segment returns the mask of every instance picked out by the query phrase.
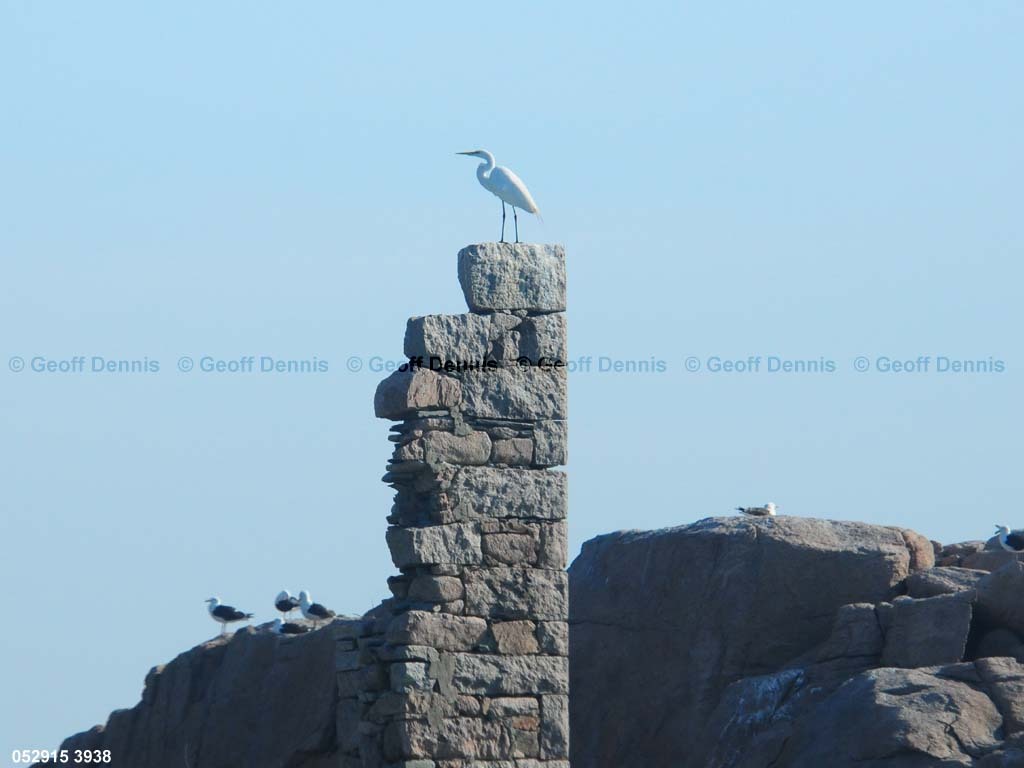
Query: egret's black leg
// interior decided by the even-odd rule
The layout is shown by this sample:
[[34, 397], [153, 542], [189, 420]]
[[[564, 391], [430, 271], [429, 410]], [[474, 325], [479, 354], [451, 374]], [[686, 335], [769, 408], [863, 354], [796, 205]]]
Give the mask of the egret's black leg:
[[502, 222], [501, 237], [500, 242], [504, 243], [504, 232], [506, 216], [506, 212], [505, 205], [504, 201], [502, 201]]
[[518, 226], [517, 215], [515, 206], [511, 206], [513, 207], [514, 220], [515, 230], [515, 241], [518, 245], [519, 242], [518, 235]]

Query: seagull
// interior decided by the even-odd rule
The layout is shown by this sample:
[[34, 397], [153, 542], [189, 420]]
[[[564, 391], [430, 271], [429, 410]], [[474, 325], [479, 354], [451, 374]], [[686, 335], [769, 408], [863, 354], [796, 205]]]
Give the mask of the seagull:
[[516, 208], [540, 216], [540, 211], [523, 181], [508, 168], [496, 165], [494, 156], [486, 150], [463, 151], [456, 154], [481, 158], [484, 162], [477, 167], [476, 175], [481, 185], [502, 201], [502, 226], [500, 242], [504, 242], [504, 232], [506, 216], [505, 203], [513, 207], [516, 243], [519, 242]]
[[335, 612], [328, 609], [321, 604], [312, 602], [309, 591], [303, 590], [299, 594], [300, 608], [302, 613], [305, 618], [313, 621], [315, 625], [322, 620], [328, 620], [335, 617]]
[[284, 622], [280, 619], [275, 619], [271, 627], [270, 631], [276, 634], [291, 635], [296, 635], [305, 633], [309, 631], [309, 627], [304, 625], [290, 622]]
[[253, 614], [243, 612], [231, 606], [220, 604], [219, 597], [211, 597], [205, 601], [208, 605], [208, 609], [210, 614], [213, 619], [221, 624], [221, 635], [225, 634], [227, 624], [245, 620], [253, 618]]
[[773, 502], [767, 502], [764, 506], [758, 507], [736, 507], [736, 510], [748, 516], [763, 517], [776, 516], [777, 505]]
[[293, 596], [286, 590], [282, 590], [275, 599], [275, 608], [286, 617], [299, 606], [299, 600]]
[[996, 527], [996, 531], [1000, 546], [1005, 550], [1016, 553], [1024, 552], [1024, 530], [1016, 530], [1012, 531], [1006, 526], [1001, 525]]

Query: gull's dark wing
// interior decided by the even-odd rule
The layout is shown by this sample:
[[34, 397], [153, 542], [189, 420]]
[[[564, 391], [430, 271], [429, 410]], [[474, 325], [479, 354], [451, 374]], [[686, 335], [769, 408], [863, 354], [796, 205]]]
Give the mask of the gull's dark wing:
[[225, 605], [220, 605], [212, 611], [213, 615], [218, 618], [229, 621], [236, 621], [251, 617], [251, 615], [243, 612], [231, 606]]
[[1018, 551], [1024, 551], [1024, 531], [1013, 531], [1007, 535], [1006, 540], [1007, 545]]
[[331, 611], [321, 604], [317, 603], [313, 603], [308, 610], [309, 613], [319, 618], [330, 618], [335, 615], [333, 611]]

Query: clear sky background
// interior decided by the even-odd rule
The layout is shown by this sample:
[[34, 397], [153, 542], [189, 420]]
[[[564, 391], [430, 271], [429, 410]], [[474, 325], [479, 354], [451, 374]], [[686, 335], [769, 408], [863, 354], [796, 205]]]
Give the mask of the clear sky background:
[[[212, 594], [270, 620], [275, 592], [305, 588], [338, 611], [363, 612], [384, 596], [391, 565], [383, 537], [392, 494], [379, 480], [389, 454], [388, 423], [373, 419], [371, 357], [399, 358], [408, 315], [466, 310], [455, 274], [455, 252], [467, 243], [497, 239], [501, 207], [474, 179], [475, 161], [452, 153], [483, 146], [527, 181], [545, 216], [520, 220], [522, 237], [568, 247], [571, 357], [666, 361], [660, 375], [576, 371], [571, 378], [571, 551], [593, 535], [617, 529], [671, 526], [774, 499], [785, 513], [909, 526], [944, 542], [989, 536], [996, 521], [1021, 526], [1022, 245], [1023, 5], [1017, 2], [759, 3], [358, 4], [46, 2], [0, 0], [0, 553], [6, 608], [0, 643], [0, 751], [49, 746], [137, 702], [145, 672], [217, 632], [202, 601]], [[215, 375], [175, 370], [182, 355], [328, 360], [323, 375]], [[10, 372], [9, 358], [62, 360], [76, 356], [158, 360], [153, 376]], [[831, 375], [768, 374], [767, 356], [835, 361]], [[1005, 362], [1000, 374], [937, 374], [938, 357]], [[886, 374], [874, 369], [876, 357], [914, 358], [932, 356], [928, 373]], [[708, 373], [708, 357], [743, 359], [762, 356], [760, 373]], [[861, 354], [873, 370], [853, 370]]]

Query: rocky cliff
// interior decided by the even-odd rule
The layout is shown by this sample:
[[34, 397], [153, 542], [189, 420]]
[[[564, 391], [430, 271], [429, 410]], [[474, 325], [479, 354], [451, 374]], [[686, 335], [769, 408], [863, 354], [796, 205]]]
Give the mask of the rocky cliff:
[[1015, 556], [978, 541], [943, 549], [907, 529], [781, 516], [771, 519], [718, 518], [664, 531], [615, 533], [588, 542], [570, 569], [572, 762], [575, 768], [641, 767], [718, 768], [984, 766], [1024, 766], [1024, 567]]
[[267, 626], [246, 628], [197, 646], [149, 672], [146, 678], [140, 702], [132, 708], [113, 712], [105, 724], [68, 738], [60, 747], [67, 750], [110, 750], [114, 766], [126, 768], [205, 768], [237, 766], [297, 768], [325, 768], [336, 765], [337, 742], [336, 713], [338, 694], [334, 668], [339, 645], [363, 622], [343, 619], [319, 630], [296, 636], [274, 635]]
[[[669, 530], [613, 533], [590, 541], [570, 568], [572, 765], [576, 768], [818, 768], [1019, 767], [1024, 764], [1024, 564], [989, 541], [937, 547], [917, 533], [897, 528], [781, 516], [770, 520], [716, 518]], [[111, 748], [117, 765], [133, 768], [317, 768], [341, 765], [343, 751], [359, 741], [359, 715], [345, 712], [351, 653], [393, 609], [385, 605], [361, 620], [342, 620], [307, 635], [287, 639], [256, 628], [198, 646], [147, 676], [141, 703], [111, 715], [107, 724], [66, 740], [64, 748]], [[401, 768], [476, 768], [472, 759], [398, 761]], [[502, 768], [537, 768], [530, 759], [519, 759]]]

